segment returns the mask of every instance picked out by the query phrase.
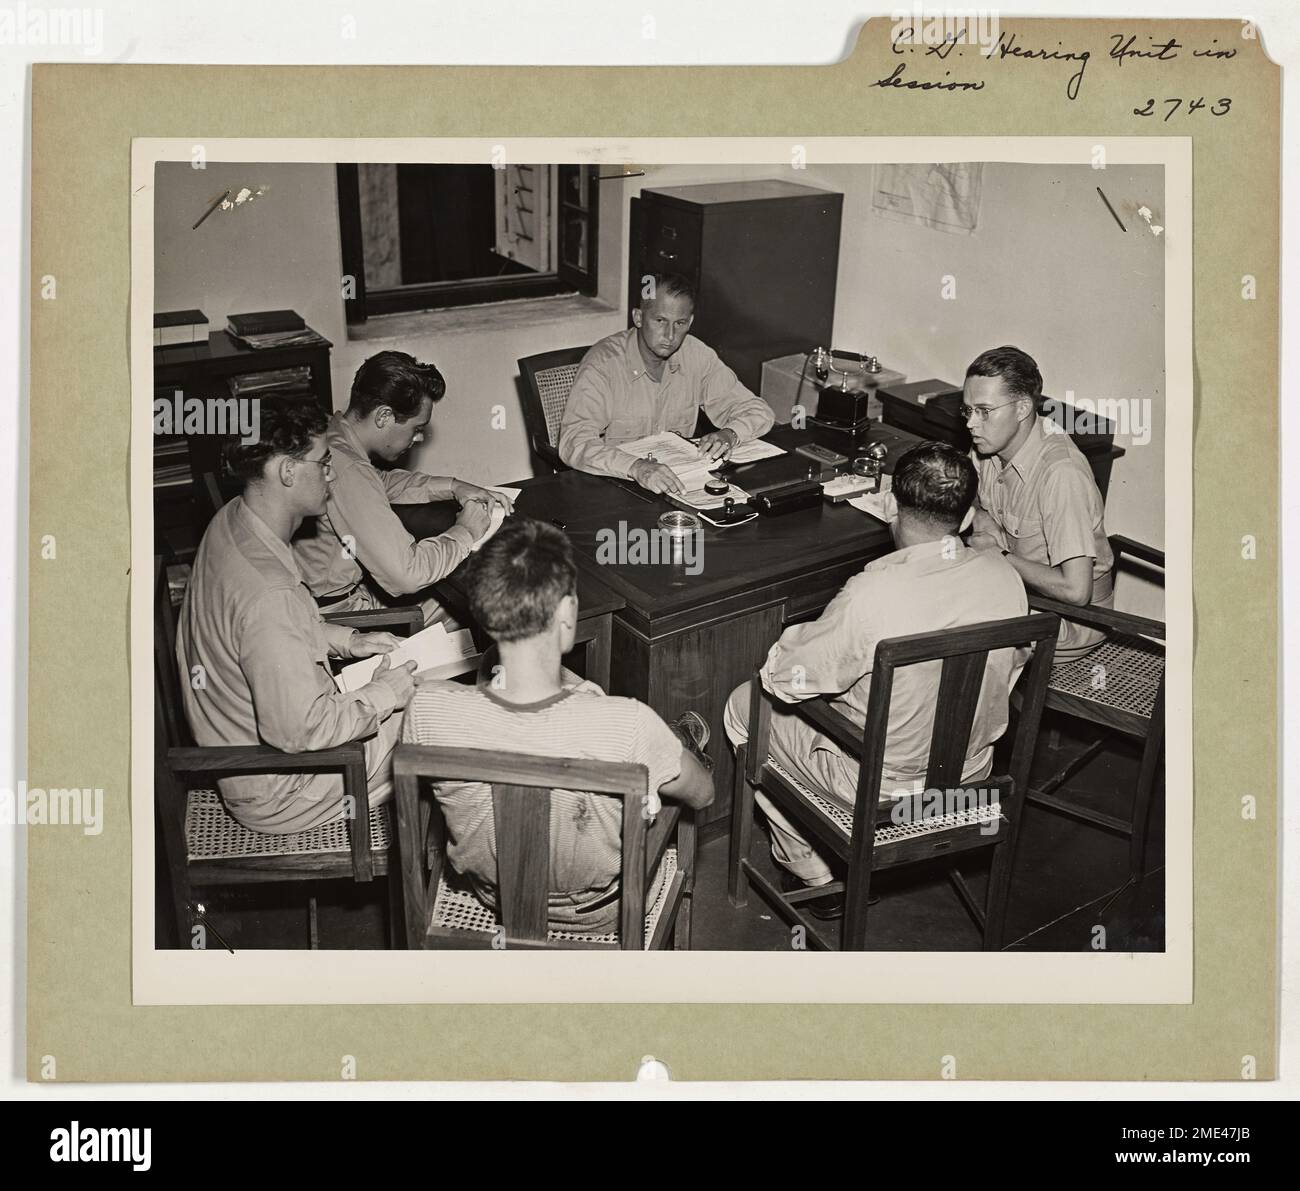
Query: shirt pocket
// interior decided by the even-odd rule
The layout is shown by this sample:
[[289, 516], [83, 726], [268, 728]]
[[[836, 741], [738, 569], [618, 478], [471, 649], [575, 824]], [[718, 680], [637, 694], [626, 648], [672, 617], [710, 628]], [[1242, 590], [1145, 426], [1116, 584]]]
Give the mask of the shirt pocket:
[[604, 436], [606, 443], [615, 444], [632, 440], [651, 433], [651, 429], [648, 418], [628, 418], [624, 417], [613, 421], [609, 424]]
[[[1005, 512], [1002, 517], [1002, 525], [1007, 537], [1021, 544], [1022, 548], [1034, 548], [1045, 549], [1043, 518], [1035, 512], [1020, 514]], [[1023, 550], [1019, 550], [1015, 553], [1023, 555]]]

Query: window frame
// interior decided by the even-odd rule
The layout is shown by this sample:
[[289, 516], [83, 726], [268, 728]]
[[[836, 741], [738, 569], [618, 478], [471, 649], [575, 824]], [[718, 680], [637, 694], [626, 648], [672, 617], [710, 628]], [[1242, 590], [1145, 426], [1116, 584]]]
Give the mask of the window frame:
[[[595, 166], [557, 163], [559, 199], [552, 214], [556, 269], [547, 273], [429, 283], [381, 289], [366, 288], [358, 163], [337, 163], [336, 170], [341, 249], [344, 280], [352, 279], [351, 295], [343, 288], [346, 321], [349, 326], [363, 325], [370, 317], [399, 313], [437, 310], [496, 302], [577, 293], [592, 296], [597, 295], [599, 219], [599, 169]], [[579, 269], [565, 263], [565, 212], [575, 208], [564, 201], [565, 171], [577, 170], [586, 187], [587, 268]]]

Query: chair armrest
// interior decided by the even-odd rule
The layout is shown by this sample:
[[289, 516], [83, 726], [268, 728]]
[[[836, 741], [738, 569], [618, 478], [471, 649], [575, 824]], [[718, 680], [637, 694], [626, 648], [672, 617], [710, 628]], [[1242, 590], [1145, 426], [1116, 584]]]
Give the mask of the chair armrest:
[[824, 696], [798, 703], [785, 705], [797, 715], [829, 737], [855, 760], [860, 761], [863, 747], [863, 730], [855, 725], [845, 716], [832, 707], [828, 698]]
[[1099, 629], [1120, 631], [1138, 635], [1155, 637], [1161, 640], [1165, 638], [1165, 623], [1134, 614], [1088, 605], [1082, 606], [1070, 604], [1037, 594], [1030, 594], [1028, 600], [1030, 609], [1058, 614], [1062, 619]]
[[423, 613], [418, 606], [399, 608], [386, 608], [324, 614], [322, 618], [328, 623], [357, 628], [364, 632], [391, 630], [400, 636], [410, 637], [423, 628]]
[[563, 462], [557, 448], [540, 436], [534, 436], [531, 441], [534, 452], [557, 470], [570, 470], [569, 466]]
[[287, 753], [269, 746], [257, 745], [186, 747], [169, 749], [167, 755], [169, 766], [178, 774], [213, 774], [323, 772], [350, 764], [365, 763], [364, 747], [359, 741], [329, 748], [299, 753]]
[[241, 774], [342, 772], [345, 794], [354, 800], [354, 813], [347, 821], [354, 877], [359, 883], [373, 880], [373, 859], [370, 849], [370, 812], [365, 751], [362, 742], [351, 742], [343, 745], [300, 753], [287, 753], [269, 746], [218, 746], [174, 748], [167, 751], [167, 765], [177, 775], [209, 774], [213, 777]]
[[1165, 565], [1165, 555], [1163, 551], [1119, 534], [1112, 534], [1109, 539], [1114, 555], [1126, 554], [1143, 562], [1163, 569]]

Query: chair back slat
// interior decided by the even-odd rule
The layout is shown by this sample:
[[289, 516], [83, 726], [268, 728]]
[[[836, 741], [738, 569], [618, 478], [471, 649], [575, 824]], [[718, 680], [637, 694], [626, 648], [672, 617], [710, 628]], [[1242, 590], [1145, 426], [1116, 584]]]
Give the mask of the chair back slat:
[[978, 650], [969, 653], [951, 656], [943, 660], [927, 767], [926, 784], [928, 788], [942, 788], [960, 783], [965, 765], [973, 723], [982, 691], [988, 651]]
[[497, 890], [499, 913], [508, 940], [545, 941], [548, 925], [550, 838], [550, 792], [530, 787], [502, 783], [491, 786], [497, 855]]
[[620, 940], [622, 949], [641, 950], [645, 944], [646, 889], [651, 875], [647, 871], [647, 826], [644, 797], [628, 796], [623, 801], [623, 833], [620, 884]]

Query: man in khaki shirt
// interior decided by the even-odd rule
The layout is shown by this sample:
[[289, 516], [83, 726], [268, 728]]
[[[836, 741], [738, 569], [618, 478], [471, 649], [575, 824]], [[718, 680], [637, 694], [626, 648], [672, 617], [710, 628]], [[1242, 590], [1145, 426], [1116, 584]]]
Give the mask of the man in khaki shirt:
[[[302, 579], [289, 541], [303, 519], [324, 510], [331, 460], [325, 437], [326, 416], [311, 402], [272, 398], [261, 401], [258, 441], [229, 449], [229, 469], [245, 482], [244, 493], [224, 506], [211, 521], [200, 545], [180, 615], [176, 645], [187, 717], [196, 742], [202, 746], [267, 744], [291, 754], [365, 740], [370, 799], [374, 805], [392, 794], [387, 777], [404, 707], [412, 695], [414, 661], [394, 670], [383, 657], [371, 682], [350, 693], [340, 693], [331, 677], [329, 658], [359, 658], [390, 652], [398, 642], [391, 633], [366, 633], [325, 623]], [[297, 833], [333, 820], [342, 813], [342, 777], [337, 774], [275, 774], [220, 779], [220, 791], [231, 814], [246, 827], [270, 833]]]
[[[325, 514], [297, 538], [293, 546], [306, 581], [323, 610], [330, 612], [388, 606], [422, 591], [453, 572], [466, 559], [474, 542], [487, 530], [493, 505], [500, 505], [509, 513], [510, 502], [499, 494], [460, 480], [375, 465], [375, 461], [396, 461], [421, 439], [435, 404], [446, 393], [445, 381], [435, 366], [421, 363], [405, 353], [386, 351], [366, 359], [354, 378], [348, 410], [332, 417], [327, 435], [334, 471]], [[442, 535], [417, 541], [408, 532], [391, 506], [454, 499], [462, 506], [456, 523]], [[436, 599], [426, 598], [421, 605], [427, 624], [443, 616]]]
[[[1024, 587], [1012, 567], [996, 553], [979, 553], [965, 546], [957, 534], [976, 493], [975, 465], [958, 449], [943, 443], [924, 443], [903, 454], [894, 470], [893, 487], [898, 519], [892, 526], [897, 550], [870, 563], [847, 582], [816, 621], [788, 627], [770, 651], [760, 673], [764, 688], [786, 703], [830, 695], [834, 707], [860, 729], [865, 725], [876, 646], [881, 640], [1020, 616], [1028, 612]], [[894, 674], [881, 785], [882, 797], [923, 793], [942, 665], [937, 662], [901, 668]], [[769, 751], [774, 760], [803, 783], [851, 811], [856, 797], [858, 762], [798, 717], [777, 709], [771, 719]], [[966, 755], [963, 782], [977, 781], [990, 773], [993, 745], [1007, 729], [1009, 695], [1025, 659], [1012, 649], [989, 654]], [[760, 790], [755, 797], [770, 822], [773, 858], [798, 881], [811, 887], [829, 883], [833, 877], [828, 863]], [[733, 691], [723, 719], [728, 736], [735, 746], [747, 740], [750, 690], [747, 683]], [[818, 917], [836, 917], [843, 911], [841, 894], [808, 903]]]
[[666, 430], [693, 437], [700, 407], [718, 429], [702, 436], [698, 447], [711, 458], [720, 459], [741, 443], [763, 435], [774, 423], [772, 408], [745, 388], [711, 348], [688, 334], [694, 315], [695, 296], [689, 282], [674, 273], [648, 276], [639, 308], [632, 311], [633, 327], [600, 340], [583, 356], [561, 420], [558, 448], [562, 460], [574, 469], [631, 479], [656, 494], [683, 492], [683, 484], [667, 465], [642, 459], [620, 448], [621, 443]]
[[[1042, 390], [1042, 377], [1033, 358], [1015, 347], [1006, 346], [983, 352], [967, 369], [963, 410], [972, 438], [980, 481], [970, 542], [974, 549], [999, 551], [1013, 566], [1030, 591], [1074, 605], [1113, 606], [1113, 556], [1104, 525], [1104, 505], [1090, 467], [1073, 441], [1055, 422], [1036, 413]], [[1082, 657], [1104, 639], [1104, 633], [1062, 618], [1054, 662], [1059, 665]]]

